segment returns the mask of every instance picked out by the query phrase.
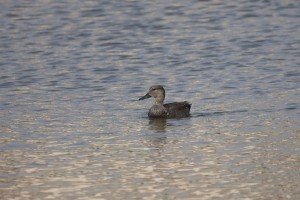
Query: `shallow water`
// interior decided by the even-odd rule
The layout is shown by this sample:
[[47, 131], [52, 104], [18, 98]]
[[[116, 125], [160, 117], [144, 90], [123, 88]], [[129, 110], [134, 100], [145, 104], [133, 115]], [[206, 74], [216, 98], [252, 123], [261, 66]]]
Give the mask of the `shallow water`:
[[[1, 179], [0, 186], [1, 199], [205, 199], [300, 199], [300, 109], [300, 35], [300, 4], [297, 0], [278, 1], [242, 1], [237, 4], [233, 1], [119, 1], [74, 1], [66, 0], [58, 2], [36, 0], [38, 1], [1, 1], [0, 6], [0, 65], [1, 69], [0, 82]], [[182, 119], [148, 120], [147, 113], [152, 100], [136, 101], [154, 84], [163, 84], [167, 92], [166, 102], [189, 100], [192, 104], [191, 117]]]

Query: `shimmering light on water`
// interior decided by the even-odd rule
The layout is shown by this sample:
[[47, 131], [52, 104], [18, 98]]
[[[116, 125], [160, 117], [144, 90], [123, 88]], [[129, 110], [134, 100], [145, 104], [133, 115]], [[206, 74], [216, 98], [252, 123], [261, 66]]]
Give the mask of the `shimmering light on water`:
[[[300, 37], [300, 3], [294, 0], [280, 1], [218, 1], [90, 1], [4, 1], [0, 3], [0, 68], [0, 131], [1, 171], [0, 196], [4, 199], [198, 199], [300, 199], [300, 127], [299, 123]], [[188, 100], [193, 104], [190, 119], [148, 120], [147, 113], [151, 100], [141, 102], [136, 100], [154, 84], [163, 84], [167, 91], [166, 102]]]

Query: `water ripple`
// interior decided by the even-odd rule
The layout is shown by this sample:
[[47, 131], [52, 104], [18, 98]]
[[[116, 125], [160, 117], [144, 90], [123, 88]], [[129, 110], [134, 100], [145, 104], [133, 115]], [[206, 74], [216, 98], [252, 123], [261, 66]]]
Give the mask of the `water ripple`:
[[[6, 199], [208, 199], [299, 199], [299, 105], [299, 4], [296, 0], [280, 1], [222, 1], [218, 0], [181, 2], [167, 1], [74, 1], [64, 0], [59, 2], [43, 1], [4, 1], [0, 3], [1, 44], [0, 49], [0, 109], [1, 155], [0, 164], [3, 172], [0, 195]], [[189, 100], [192, 104], [191, 117], [178, 120], [148, 120], [147, 113], [152, 101], [137, 101], [153, 84], [163, 84], [166, 89], [166, 102]]]

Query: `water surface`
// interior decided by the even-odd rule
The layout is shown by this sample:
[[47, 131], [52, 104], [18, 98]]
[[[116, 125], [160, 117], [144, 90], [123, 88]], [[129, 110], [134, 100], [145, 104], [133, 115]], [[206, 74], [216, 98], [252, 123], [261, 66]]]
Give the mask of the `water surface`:
[[[196, 199], [300, 199], [300, 114], [299, 110], [300, 62], [300, 4], [297, 0], [278, 1], [191, 1], [74, 1], [66, 0], [58, 2], [37, 0], [33, 1], [4, 1], [0, 3], [0, 92], [1, 170], [0, 195], [3, 199]], [[189, 100], [192, 104], [191, 117], [182, 119], [148, 120], [147, 113], [152, 101], [136, 101], [154, 84], [163, 84], [167, 92], [166, 102]]]

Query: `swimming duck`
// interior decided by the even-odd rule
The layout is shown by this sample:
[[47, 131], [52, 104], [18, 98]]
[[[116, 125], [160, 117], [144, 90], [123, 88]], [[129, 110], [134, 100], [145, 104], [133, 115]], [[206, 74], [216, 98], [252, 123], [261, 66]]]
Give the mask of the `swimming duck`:
[[139, 100], [143, 100], [154, 96], [155, 100], [153, 105], [150, 109], [148, 113], [148, 117], [151, 118], [179, 118], [186, 117], [190, 116], [190, 111], [191, 105], [190, 103], [186, 101], [182, 102], [176, 102], [165, 104], [163, 104], [165, 97], [165, 91], [162, 85], [154, 85], [149, 88], [149, 89], [148, 93], [144, 96], [139, 99]]

